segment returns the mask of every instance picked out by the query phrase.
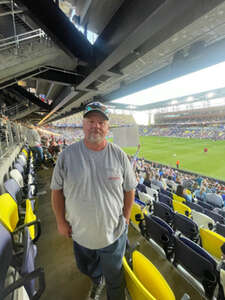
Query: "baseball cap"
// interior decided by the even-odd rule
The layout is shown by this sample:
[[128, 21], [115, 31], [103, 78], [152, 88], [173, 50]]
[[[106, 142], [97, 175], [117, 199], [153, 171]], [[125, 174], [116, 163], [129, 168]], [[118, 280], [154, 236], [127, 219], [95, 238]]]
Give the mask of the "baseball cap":
[[83, 117], [87, 117], [86, 116], [89, 112], [96, 111], [102, 113], [107, 120], [109, 120], [109, 111], [108, 107], [103, 104], [99, 102], [92, 102], [86, 105], [84, 110]]

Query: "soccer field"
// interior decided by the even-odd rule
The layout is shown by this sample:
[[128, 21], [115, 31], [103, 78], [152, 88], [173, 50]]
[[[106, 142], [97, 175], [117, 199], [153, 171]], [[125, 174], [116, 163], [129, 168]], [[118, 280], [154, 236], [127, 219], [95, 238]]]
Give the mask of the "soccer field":
[[[180, 164], [180, 169], [186, 170], [223, 180], [225, 181], [225, 141], [218, 141], [193, 139], [175, 138], [148, 136], [144, 137], [140, 137], [141, 148], [140, 150], [139, 157], [144, 157], [145, 159], [157, 162], [174, 167], [176, 167], [176, 162], [179, 158]], [[133, 147], [131, 148], [123, 148], [125, 152], [132, 155], [135, 153], [137, 148]], [[208, 148], [208, 152], [204, 154], [204, 148]]]

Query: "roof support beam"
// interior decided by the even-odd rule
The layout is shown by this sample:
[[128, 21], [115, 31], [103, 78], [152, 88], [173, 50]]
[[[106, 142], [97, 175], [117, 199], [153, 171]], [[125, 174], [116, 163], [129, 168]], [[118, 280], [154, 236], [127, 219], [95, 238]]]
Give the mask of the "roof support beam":
[[43, 67], [38, 68], [40, 69], [36, 69], [30, 72], [17, 76], [12, 79], [4, 81], [0, 83], [0, 90], [4, 88], [9, 87], [9, 86], [17, 84], [18, 81], [20, 80], [24, 80], [35, 76], [39, 74], [47, 71], [47, 69]]
[[30, 101], [40, 107], [48, 111], [49, 111], [51, 106], [43, 102], [33, 94], [29, 92], [25, 89], [23, 87], [16, 85], [18, 86], [14, 86], [12, 90], [24, 98], [28, 99]]
[[83, 76], [80, 76], [71, 72], [69, 72], [61, 70], [52, 70], [50, 69], [45, 72], [37, 75], [34, 77], [38, 78], [59, 84], [66, 85], [76, 85], [80, 83], [83, 79]]

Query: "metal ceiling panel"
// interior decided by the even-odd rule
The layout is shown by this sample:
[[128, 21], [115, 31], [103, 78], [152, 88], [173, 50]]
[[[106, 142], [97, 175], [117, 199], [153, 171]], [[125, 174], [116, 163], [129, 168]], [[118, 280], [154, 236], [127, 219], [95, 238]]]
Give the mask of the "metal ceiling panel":
[[40, 1], [32, 0], [16, 0], [26, 6], [29, 9], [25, 12], [31, 16], [51, 38], [67, 53], [74, 57], [74, 58], [78, 58], [92, 65], [95, 65], [95, 60], [93, 52], [92, 46], [81, 32], [78, 31], [68, 18], [55, 3], [51, 0], [38, 0]]

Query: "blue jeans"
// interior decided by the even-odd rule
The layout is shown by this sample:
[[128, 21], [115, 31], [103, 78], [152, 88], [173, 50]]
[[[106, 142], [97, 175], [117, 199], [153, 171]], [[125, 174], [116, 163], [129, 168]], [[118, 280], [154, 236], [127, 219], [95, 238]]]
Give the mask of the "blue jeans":
[[122, 259], [125, 253], [126, 244], [127, 236], [127, 228], [122, 235], [112, 244], [104, 248], [94, 250], [86, 248], [80, 245], [74, 241], [74, 251], [77, 264], [80, 271], [90, 277], [94, 283], [98, 283], [103, 275], [106, 281], [107, 300], [125, 300], [125, 286], [124, 275], [122, 267]]

